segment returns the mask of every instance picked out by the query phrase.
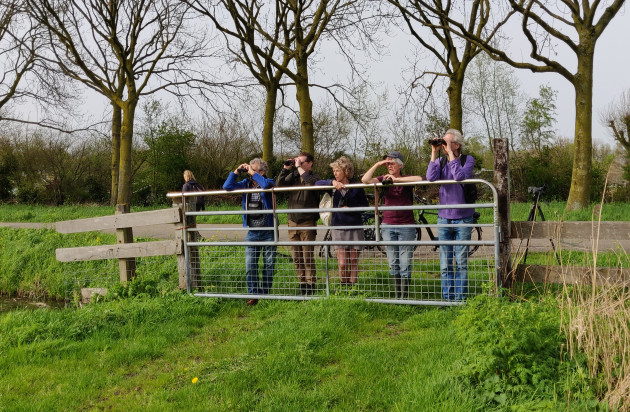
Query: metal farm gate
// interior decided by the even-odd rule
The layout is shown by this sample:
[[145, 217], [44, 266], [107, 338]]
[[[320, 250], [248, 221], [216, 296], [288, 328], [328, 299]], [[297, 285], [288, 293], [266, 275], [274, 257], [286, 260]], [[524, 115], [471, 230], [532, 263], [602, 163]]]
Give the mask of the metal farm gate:
[[[288, 239], [287, 213], [332, 212], [340, 209], [287, 209], [278, 206], [286, 203], [286, 193], [295, 190], [332, 191], [332, 186], [285, 187], [263, 190], [258, 189], [177, 193], [167, 194], [176, 202], [181, 198], [186, 224], [183, 229], [187, 289], [196, 296], [232, 298], [302, 300], [323, 298], [332, 295], [388, 303], [422, 305], [458, 305], [466, 298], [500, 288], [499, 243], [501, 237], [497, 206], [497, 190], [485, 180], [472, 179], [465, 182], [486, 186], [493, 199], [492, 203], [477, 203], [473, 206], [481, 213], [481, 219], [471, 225], [473, 235], [470, 241], [438, 241], [437, 210], [443, 208], [470, 208], [467, 204], [442, 206], [430, 203], [416, 195], [413, 206], [386, 207], [379, 204], [379, 192], [382, 188], [381, 184], [354, 184], [347, 187], [364, 187], [367, 194], [375, 199], [369, 207], [346, 209], [363, 213], [365, 241], [355, 242], [334, 242], [330, 237], [331, 226], [317, 225], [317, 240], [299, 242], [299, 246], [313, 246], [316, 269], [316, 282], [312, 290], [306, 294], [300, 289], [291, 253], [291, 246], [298, 244]], [[447, 300], [442, 297], [439, 245], [464, 245], [468, 247], [468, 271], [463, 300]], [[399, 227], [413, 227], [418, 235], [414, 241], [384, 241], [381, 235], [380, 212], [386, 210], [413, 210], [417, 223]], [[413, 246], [412, 270], [407, 292], [402, 298], [396, 293], [387, 258], [387, 247]], [[274, 215], [273, 239], [266, 241], [246, 242], [245, 236], [250, 229], [234, 223], [247, 213], [266, 213]], [[262, 277], [263, 259], [273, 259], [273, 273], [266, 273], [267, 289], [262, 293], [249, 293], [246, 278], [246, 247], [259, 248], [258, 276]], [[358, 257], [358, 277], [355, 284], [341, 283], [334, 245], [357, 245], [360, 249]], [[251, 212], [241, 210], [240, 196], [247, 192], [271, 192], [276, 206], [273, 210]], [[207, 197], [233, 195], [235, 200], [226, 210], [190, 211], [195, 202], [194, 195]], [[396, 184], [414, 186], [414, 193], [421, 193], [432, 186], [444, 184], [463, 184], [455, 181], [423, 182]], [[229, 218], [232, 224], [224, 224]]]

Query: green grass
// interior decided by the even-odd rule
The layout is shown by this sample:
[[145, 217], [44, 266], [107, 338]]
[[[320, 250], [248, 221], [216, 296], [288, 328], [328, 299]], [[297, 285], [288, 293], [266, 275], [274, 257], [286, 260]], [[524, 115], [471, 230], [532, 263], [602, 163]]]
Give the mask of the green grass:
[[[77, 288], [89, 286], [105, 286], [118, 282], [118, 269], [116, 260], [103, 260], [65, 263], [56, 260], [55, 249], [62, 248], [99, 245], [117, 243], [114, 235], [92, 232], [73, 234], [60, 234], [50, 229], [17, 229], [0, 227], [0, 293], [27, 296], [34, 299], [48, 298], [59, 299], [67, 298]], [[139, 258], [137, 276], [153, 280], [155, 284], [162, 288], [173, 288], [178, 285], [176, 256]], [[137, 242], [147, 239], [137, 238]]]
[[[111, 206], [95, 205], [68, 205], [54, 206], [32, 205], [10, 204], [0, 204], [0, 222], [48, 223], [60, 221], [105, 216], [114, 214], [115, 208]], [[133, 207], [132, 212], [160, 209], [164, 207]]]
[[[0, 222], [17, 222], [48, 223], [60, 221], [110, 215], [114, 214], [114, 208], [110, 206], [85, 205], [57, 206], [23, 205], [0, 204]], [[547, 220], [581, 221], [591, 221], [593, 217], [593, 211], [596, 204], [591, 205], [588, 209], [565, 213], [564, 208], [567, 203], [554, 201], [549, 203], [541, 203], [541, 207]], [[602, 210], [602, 221], [630, 221], [630, 203], [606, 203]], [[240, 215], [232, 215], [228, 216], [216, 216], [212, 217], [204, 216], [198, 218], [198, 223], [231, 224], [241, 224], [242, 220]], [[515, 221], [526, 221], [532, 203], [511, 203], [511, 218]], [[206, 210], [240, 211], [240, 203], [208, 206]], [[482, 215], [481, 222], [486, 223], [492, 221], [492, 209], [479, 209]], [[135, 212], [158, 209], [162, 207], [133, 207], [131, 212]], [[280, 224], [286, 224], [286, 215], [280, 215]], [[431, 224], [436, 219], [431, 219], [431, 215], [426, 216]], [[286, 208], [286, 204], [280, 204], [277, 208]]]
[[[503, 409], [507, 406], [530, 405], [542, 396], [524, 387], [505, 406], [485, 400], [484, 390], [461, 378], [461, 365], [470, 362], [456, 325], [461, 310], [394, 306], [331, 299], [301, 303], [265, 301], [254, 307], [244, 307], [243, 302], [191, 298], [172, 294], [163, 298], [122, 300], [92, 305], [82, 309], [23, 311], [0, 315], [0, 377], [0, 410], [77, 410], [81, 409], [148, 410], [287, 410], [438, 410], [461, 411]], [[553, 410], [565, 410], [564, 396], [555, 399], [550, 392], [542, 394], [545, 404]]]

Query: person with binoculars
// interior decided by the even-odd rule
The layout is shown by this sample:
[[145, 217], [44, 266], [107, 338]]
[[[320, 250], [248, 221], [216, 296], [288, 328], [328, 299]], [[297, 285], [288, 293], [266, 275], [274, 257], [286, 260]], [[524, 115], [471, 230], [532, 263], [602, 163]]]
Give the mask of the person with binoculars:
[[[288, 213], [289, 238], [294, 244], [291, 248], [292, 256], [300, 288], [300, 294], [305, 295], [312, 295], [316, 288], [316, 265], [314, 257], [314, 246], [299, 244], [305, 241], [315, 241], [317, 221], [319, 217], [318, 211], [308, 213]], [[312, 172], [314, 156], [307, 152], [301, 152], [298, 156], [292, 159], [287, 159], [283, 164], [283, 168], [276, 180], [276, 185], [280, 187], [295, 186], [313, 186], [320, 178]], [[289, 191], [288, 209], [317, 209], [319, 205], [319, 192], [314, 190]]]
[[[469, 155], [462, 155], [462, 150], [464, 146], [464, 139], [460, 131], [453, 129], [448, 129], [443, 137], [429, 140], [432, 148], [431, 159], [427, 170], [426, 177], [428, 181], [447, 180], [461, 181], [472, 178], [475, 161], [474, 157]], [[468, 271], [468, 245], [440, 245], [441, 286], [443, 300], [463, 300], [467, 297]], [[438, 236], [440, 241], [467, 241], [471, 240], [474, 208], [454, 208], [450, 209], [440, 209], [438, 213]], [[459, 205], [467, 203], [465, 198], [463, 184], [446, 184], [439, 187], [439, 205]], [[445, 152], [445, 156], [440, 156], [441, 151]]]
[[[394, 281], [396, 299], [403, 299], [407, 297], [411, 274], [414, 245], [387, 245], [386, 252], [390, 274]], [[404, 158], [400, 151], [392, 151], [383, 157], [383, 160], [377, 162], [363, 175], [362, 180], [363, 184], [381, 183], [385, 185], [402, 182], [412, 182], [424, 180], [421, 176], [402, 175], [402, 169], [404, 165]], [[416, 239], [415, 218], [412, 210], [385, 210], [383, 215], [381, 230], [384, 241], [412, 241]], [[413, 204], [413, 186], [389, 186], [384, 189], [385, 206], [409, 206]], [[376, 170], [381, 166], [386, 166], [388, 174], [376, 177], [372, 177]]]
[[[272, 286], [275, 262], [276, 246], [245, 246], [246, 281], [249, 295], [268, 294]], [[223, 186], [224, 190], [255, 189], [253, 188], [268, 189], [275, 185], [275, 180], [265, 177], [269, 167], [266, 162], [260, 158], [254, 158], [250, 162], [239, 165], [237, 169], [230, 173]], [[250, 228], [244, 240], [250, 242], [271, 242], [275, 239], [273, 230], [274, 222], [272, 213], [249, 213], [243, 215], [243, 226]], [[243, 193], [242, 198], [242, 206], [245, 211], [273, 210], [273, 200], [270, 192], [255, 192], [253, 193]], [[259, 281], [258, 268], [258, 262], [261, 254], [263, 259], [262, 281]], [[247, 305], [254, 305], [258, 303], [257, 299], [253, 298], [247, 301]], [[247, 177], [237, 182], [240, 173], [247, 173]]]

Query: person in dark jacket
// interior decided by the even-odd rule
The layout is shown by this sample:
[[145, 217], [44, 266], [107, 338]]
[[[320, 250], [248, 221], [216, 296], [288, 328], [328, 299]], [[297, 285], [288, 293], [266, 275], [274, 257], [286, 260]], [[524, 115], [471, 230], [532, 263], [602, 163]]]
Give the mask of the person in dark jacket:
[[[183, 173], [183, 177], [185, 182], [182, 188], [182, 192], [190, 192], [203, 191], [204, 187], [195, 180], [193, 173], [189, 170], [185, 170]], [[204, 204], [204, 200], [203, 196], [197, 196], [194, 201], [195, 209], [194, 211], [200, 211], [205, 209]]]
[[[295, 268], [302, 295], [310, 295], [315, 292], [316, 284], [316, 266], [314, 256], [314, 246], [300, 244], [304, 241], [316, 241], [316, 227], [319, 215], [317, 211], [306, 213], [288, 213], [289, 238], [294, 244], [291, 248]], [[284, 166], [276, 180], [276, 186], [280, 187], [297, 186], [312, 186], [320, 178], [312, 172], [313, 162], [313, 155], [302, 151], [297, 157], [284, 161]], [[314, 190], [299, 190], [289, 192], [288, 208], [293, 209], [311, 208], [316, 210], [319, 206], [319, 192]]]
[[[335, 178], [334, 180], [318, 180], [315, 185], [334, 186], [333, 203], [333, 208], [368, 207], [368, 200], [363, 188], [345, 188], [348, 184], [353, 183], [354, 166], [347, 157], [343, 156], [330, 164]], [[355, 228], [332, 229], [332, 241], [364, 241], [364, 234], [361, 216], [363, 212], [334, 212], [332, 216], [332, 226], [359, 226]], [[357, 245], [336, 245], [335, 248], [338, 262], [340, 282], [342, 284], [351, 285], [356, 283], [358, 279], [358, 263], [361, 246]]]
[[[268, 294], [272, 286], [275, 262], [276, 246], [272, 245], [265, 246], [246, 246], [245, 251], [246, 280], [249, 294]], [[224, 190], [253, 189], [257, 188], [264, 189], [272, 188], [275, 184], [275, 180], [265, 177], [268, 169], [267, 163], [259, 158], [254, 158], [250, 162], [239, 165], [228, 177], [223, 186]], [[250, 228], [244, 241], [251, 242], [272, 242], [274, 238], [274, 218], [272, 213], [248, 213], [243, 215], [243, 226]], [[242, 206], [244, 211], [265, 211], [274, 209], [271, 192], [255, 192], [253, 193], [244, 193], [242, 197]], [[262, 280], [259, 279], [258, 263], [261, 253], [263, 260]], [[238, 181], [239, 170], [247, 171], [248, 176], [244, 179]], [[259, 301], [253, 297], [246, 303], [253, 306]]]

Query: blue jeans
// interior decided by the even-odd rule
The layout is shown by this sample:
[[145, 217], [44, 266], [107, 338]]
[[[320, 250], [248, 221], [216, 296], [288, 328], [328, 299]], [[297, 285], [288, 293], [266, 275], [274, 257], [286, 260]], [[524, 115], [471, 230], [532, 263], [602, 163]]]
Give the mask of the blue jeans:
[[[245, 246], [246, 279], [249, 294], [268, 294], [272, 286], [275, 261], [276, 246]], [[274, 237], [273, 230], [249, 230], [244, 240], [253, 242], [260, 241], [273, 241]], [[262, 254], [263, 259], [262, 282], [259, 281], [258, 266], [259, 256]]]
[[[467, 297], [468, 253], [469, 245], [441, 245], [440, 250], [441, 284], [442, 292], [442, 297], [447, 300], [463, 300]], [[464, 227], [439, 227], [438, 232], [439, 240], [454, 240], [467, 241], [471, 239], [472, 230], [472, 226]], [[473, 216], [462, 219], [446, 219], [438, 216], [438, 225], [449, 224], [467, 224], [472, 225], [473, 221]]]
[[[390, 273], [391, 276], [400, 276], [406, 278], [410, 278], [414, 248], [414, 245], [388, 245], [386, 251]], [[389, 225], [383, 224], [381, 227], [382, 238], [386, 241], [412, 241], [416, 239], [416, 229], [411, 227], [398, 227], [395, 225]]]

